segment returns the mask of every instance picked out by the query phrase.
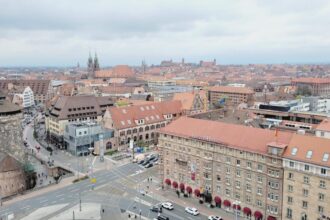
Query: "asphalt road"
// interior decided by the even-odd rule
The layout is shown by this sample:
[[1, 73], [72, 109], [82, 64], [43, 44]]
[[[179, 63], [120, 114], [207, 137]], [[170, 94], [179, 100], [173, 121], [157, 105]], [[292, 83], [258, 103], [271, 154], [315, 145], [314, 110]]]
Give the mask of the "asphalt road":
[[[128, 164], [116, 167], [109, 171], [105, 170], [97, 172], [93, 176], [98, 180], [94, 185], [88, 179], [38, 196], [14, 203], [10, 205], [1, 207], [0, 212], [0, 216], [6, 214], [13, 213], [17, 216], [24, 216], [41, 207], [43, 207], [58, 204], [68, 203], [73, 205], [79, 203], [79, 198], [81, 198], [82, 202], [88, 202], [99, 203], [105, 206], [111, 204], [115, 205], [121, 209], [129, 211], [138, 215], [141, 209], [142, 216], [152, 219], [157, 216], [157, 213], [152, 212], [149, 210], [151, 206], [160, 202], [152, 196], [143, 196], [138, 191], [138, 186], [142, 184], [144, 179], [143, 172], [147, 172], [149, 171], [135, 164]], [[184, 212], [184, 207], [174, 203], [174, 210], [170, 211], [163, 209], [163, 215], [168, 216], [171, 220], [196, 219], [208, 219], [204, 216], [200, 215], [195, 217]], [[107, 187], [111, 187], [112, 190], [107, 191]]]

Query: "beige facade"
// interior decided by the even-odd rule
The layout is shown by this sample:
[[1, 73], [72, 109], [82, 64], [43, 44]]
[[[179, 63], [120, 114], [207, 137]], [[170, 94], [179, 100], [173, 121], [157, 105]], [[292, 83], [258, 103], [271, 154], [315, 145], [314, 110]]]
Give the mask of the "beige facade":
[[[282, 211], [282, 180], [283, 176], [282, 161], [277, 155], [271, 155], [272, 146], [268, 146], [269, 154], [263, 154], [245, 151], [226, 144], [214, 143], [210, 141], [197, 138], [188, 138], [178, 135], [170, 135], [160, 132], [159, 145], [161, 152], [161, 173], [163, 180], [169, 179], [178, 183], [183, 183], [187, 186], [204, 191], [211, 192], [213, 199], [216, 195], [222, 199], [222, 207], [233, 212], [233, 202], [238, 201], [241, 208], [239, 215], [249, 217], [242, 211], [250, 209], [252, 217], [255, 212], [260, 212], [264, 218], [271, 216], [275, 219], [281, 219]], [[225, 208], [224, 204], [225, 199], [229, 201], [231, 205]], [[195, 174], [195, 180], [191, 177]]]
[[208, 94], [208, 98], [210, 103], [214, 106], [218, 106], [220, 101], [221, 100], [225, 99], [227, 101], [225, 101], [227, 105], [234, 105], [234, 106], [238, 105], [242, 103], [246, 103], [248, 105], [252, 105], [254, 101], [254, 93], [251, 89], [243, 87], [219, 86], [221, 87], [213, 87], [209, 89]]
[[313, 164], [286, 159], [285, 158], [283, 163], [284, 171], [283, 209], [282, 220], [296, 219], [307, 220], [311, 219], [320, 220], [330, 219], [330, 169], [325, 167], [318, 166]]

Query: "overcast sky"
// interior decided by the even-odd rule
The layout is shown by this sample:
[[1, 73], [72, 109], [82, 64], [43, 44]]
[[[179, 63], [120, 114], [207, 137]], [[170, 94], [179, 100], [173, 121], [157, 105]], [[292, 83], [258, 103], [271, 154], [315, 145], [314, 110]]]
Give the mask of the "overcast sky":
[[158, 64], [161, 60], [172, 59], [178, 62], [183, 56], [187, 62], [196, 62], [216, 58], [219, 64], [278, 63], [319, 63], [330, 62], [330, 0], [240, 0], [163, 0], [59, 0], [0, 0], [0, 66], [72, 66], [78, 62], [85, 67], [89, 52], [98, 54], [101, 66], [121, 64], [139, 65], [144, 58], [148, 64]]

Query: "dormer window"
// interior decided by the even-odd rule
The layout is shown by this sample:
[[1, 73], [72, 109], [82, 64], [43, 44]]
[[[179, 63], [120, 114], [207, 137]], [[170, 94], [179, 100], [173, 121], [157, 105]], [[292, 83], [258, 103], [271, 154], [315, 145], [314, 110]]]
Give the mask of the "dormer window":
[[297, 154], [297, 150], [299, 150], [295, 147], [296, 148], [292, 148], [291, 153], [291, 155], [295, 156]]
[[325, 162], [327, 162], [329, 158], [329, 154], [328, 153], [324, 153], [322, 161]]
[[310, 150], [309, 150], [306, 155], [307, 160], [308, 159], [311, 159], [313, 152]]

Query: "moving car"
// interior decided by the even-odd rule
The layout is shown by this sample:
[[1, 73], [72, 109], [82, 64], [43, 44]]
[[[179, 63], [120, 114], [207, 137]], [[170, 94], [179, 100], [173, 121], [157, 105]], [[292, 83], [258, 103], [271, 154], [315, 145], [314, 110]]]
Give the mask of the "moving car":
[[153, 206], [149, 209], [153, 212], [162, 213], [162, 207], [159, 205], [155, 205]]
[[148, 164], [149, 162], [150, 161], [146, 160], [140, 165], [144, 166]]
[[164, 215], [160, 215], [158, 216], [157, 216], [156, 220], [169, 220], [169, 217], [163, 216]]
[[163, 202], [162, 205], [162, 207], [169, 210], [173, 210], [174, 208], [173, 204], [169, 202]]
[[186, 206], [185, 211], [190, 214], [195, 216], [199, 215], [199, 213], [197, 209], [192, 207], [187, 207]]
[[212, 215], [208, 217], [208, 220], [222, 220], [224, 219], [218, 216]]

